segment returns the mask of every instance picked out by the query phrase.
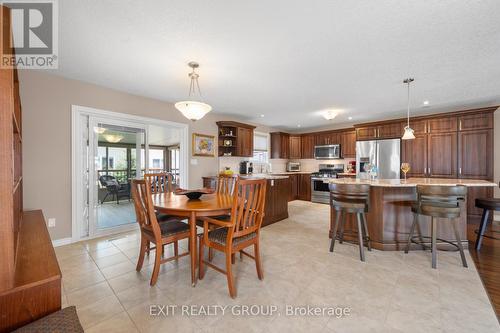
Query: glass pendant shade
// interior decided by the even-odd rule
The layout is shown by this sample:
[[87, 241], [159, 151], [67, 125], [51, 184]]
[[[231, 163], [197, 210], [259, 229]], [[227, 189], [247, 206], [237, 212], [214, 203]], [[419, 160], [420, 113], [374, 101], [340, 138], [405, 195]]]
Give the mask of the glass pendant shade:
[[402, 137], [402, 140], [410, 140], [415, 139], [414, 130], [408, 126], [407, 125], [404, 129], [404, 133]]
[[[188, 100], [182, 101], [175, 103], [175, 108], [183, 114], [187, 118], [193, 121], [203, 118], [206, 114], [212, 110], [211, 106], [205, 103], [201, 102], [202, 98], [198, 80], [199, 76], [195, 71], [199, 66], [198, 63], [192, 61], [187, 65], [192, 68], [192, 72], [188, 74], [190, 81], [190, 86], [189, 91]], [[196, 93], [196, 89], [198, 92], [199, 98], [195, 98], [199, 100], [198, 101], [191, 99]]]
[[175, 108], [183, 114], [187, 118], [194, 121], [203, 118], [206, 114], [212, 110], [211, 106], [205, 103], [196, 101], [182, 101], [175, 104]]

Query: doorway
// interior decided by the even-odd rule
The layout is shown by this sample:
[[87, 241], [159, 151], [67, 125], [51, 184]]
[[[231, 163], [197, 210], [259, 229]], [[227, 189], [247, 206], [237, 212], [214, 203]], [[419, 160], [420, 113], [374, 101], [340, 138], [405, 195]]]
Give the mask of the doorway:
[[72, 171], [73, 177], [72, 206], [72, 242], [131, 230], [137, 227], [135, 212], [131, 196], [131, 181], [136, 178], [142, 179], [146, 172], [171, 172], [174, 179], [174, 187], [187, 187], [188, 129], [187, 125], [94, 109], [78, 106], [72, 106]]

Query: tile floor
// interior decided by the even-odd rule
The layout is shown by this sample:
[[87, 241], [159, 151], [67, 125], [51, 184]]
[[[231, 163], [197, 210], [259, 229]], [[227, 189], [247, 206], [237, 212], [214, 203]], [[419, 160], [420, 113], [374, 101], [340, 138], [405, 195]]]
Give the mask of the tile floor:
[[[238, 297], [234, 300], [228, 296], [225, 276], [211, 269], [195, 288], [191, 288], [188, 256], [163, 266], [156, 287], [149, 287], [153, 255], [139, 274], [135, 270], [139, 242], [137, 233], [131, 233], [55, 248], [63, 275], [63, 306], [76, 305], [81, 322], [87, 332], [235, 332], [426, 332], [500, 332], [500, 327], [470, 256], [467, 256], [471, 268], [462, 268], [458, 253], [442, 252], [438, 253], [438, 270], [431, 270], [429, 253], [415, 251], [410, 253], [373, 251], [367, 254], [367, 262], [359, 262], [357, 246], [337, 243], [335, 253], [328, 253], [328, 206], [306, 202], [295, 201], [289, 204], [290, 218], [262, 229], [263, 264], [265, 277], [262, 282], [257, 279], [254, 262], [246, 257], [236, 262], [235, 268]], [[233, 310], [241, 309], [243, 305], [276, 305], [280, 310], [282, 315], [240, 316], [227, 315], [199, 316], [183, 316], [178, 312], [172, 316], [150, 316], [150, 305], [234, 305]], [[345, 307], [350, 308], [351, 314], [340, 319], [333, 316], [287, 316], [285, 310], [286, 306]], [[214, 261], [222, 264], [223, 257], [217, 254]]]

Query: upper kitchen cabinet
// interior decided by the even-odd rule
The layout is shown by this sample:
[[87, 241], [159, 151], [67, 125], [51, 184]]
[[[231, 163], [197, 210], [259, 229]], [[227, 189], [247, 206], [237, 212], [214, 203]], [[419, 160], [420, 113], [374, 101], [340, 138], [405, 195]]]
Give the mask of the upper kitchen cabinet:
[[294, 135], [290, 135], [289, 140], [289, 158], [292, 159], [299, 159], [302, 157], [301, 152], [301, 136]]
[[253, 148], [254, 132], [255, 126], [237, 122], [229, 121], [220, 121], [216, 123], [218, 126], [218, 146], [219, 156], [228, 156], [249, 157], [253, 157]]
[[301, 157], [304, 159], [313, 159], [314, 157], [315, 136], [314, 134], [305, 134], [301, 136]]
[[493, 178], [493, 130], [489, 129], [485, 129], [479, 130], [460, 131], [458, 134], [458, 153], [459, 157], [458, 164], [459, 171], [458, 173], [460, 178], [491, 179]]
[[329, 145], [338, 144], [340, 143], [339, 136], [337, 132], [318, 132], [320, 133], [316, 133], [315, 141], [315, 145], [321, 146], [322, 145]]
[[429, 177], [440, 178], [457, 178], [457, 132], [449, 132], [447, 133], [431, 133], [427, 135], [428, 147], [427, 145], [428, 153], [428, 167], [427, 174]]
[[355, 158], [356, 156], [356, 131], [345, 131], [347, 132], [342, 132], [340, 135], [341, 153], [343, 158]]
[[415, 139], [411, 140], [401, 140], [401, 162], [409, 163], [411, 168], [409, 172], [407, 173], [407, 177], [427, 177], [427, 134], [416, 134]]
[[358, 141], [369, 140], [388, 139], [401, 137], [403, 133], [402, 130], [401, 122], [392, 122], [380, 124], [357, 127], [356, 130], [356, 136]]
[[286, 159], [290, 158], [290, 136], [288, 133], [280, 132], [274, 132], [270, 134], [271, 136], [271, 159]]
[[[410, 126], [414, 131], [414, 135], [419, 135], [428, 133], [427, 132], [427, 120], [415, 120], [411, 119], [410, 122]], [[408, 123], [404, 121], [401, 125], [401, 133], [405, 132], [404, 131], [405, 126], [406, 127]]]
[[439, 133], [456, 132], [457, 130], [457, 118], [454, 116], [445, 116], [447, 117], [433, 118], [429, 119], [427, 122], [427, 133]]
[[493, 129], [494, 116], [492, 111], [488, 112], [483, 112], [470, 114], [466, 114], [458, 117], [459, 127], [459, 131], [478, 130], [489, 129]]

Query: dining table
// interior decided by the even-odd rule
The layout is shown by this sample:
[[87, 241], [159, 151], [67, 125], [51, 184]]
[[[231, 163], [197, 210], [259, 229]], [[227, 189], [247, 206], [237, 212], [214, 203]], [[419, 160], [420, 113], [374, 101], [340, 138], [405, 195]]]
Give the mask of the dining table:
[[157, 211], [164, 214], [177, 216], [188, 219], [190, 230], [189, 247], [191, 266], [191, 280], [193, 288], [196, 284], [197, 280], [196, 274], [197, 246], [197, 219], [204, 217], [213, 217], [230, 214], [233, 202], [233, 196], [229, 195], [216, 193], [203, 195], [198, 199], [190, 199], [186, 196], [170, 192], [168, 193], [160, 193], [152, 194], [152, 198], [154, 207]]

